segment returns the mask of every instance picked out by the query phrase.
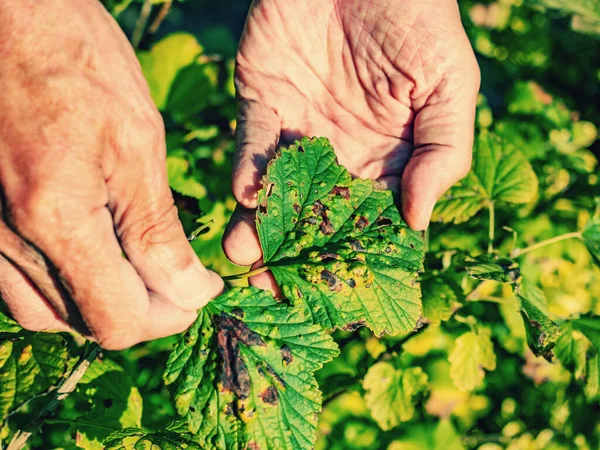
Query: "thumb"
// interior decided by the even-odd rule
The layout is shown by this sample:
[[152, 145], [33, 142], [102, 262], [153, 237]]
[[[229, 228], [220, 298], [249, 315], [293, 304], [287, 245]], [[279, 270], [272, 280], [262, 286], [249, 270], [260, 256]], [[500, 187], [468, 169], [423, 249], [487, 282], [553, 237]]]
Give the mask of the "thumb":
[[[108, 185], [110, 196], [109, 206], [112, 212], [116, 232], [126, 256], [137, 271], [149, 291], [159, 294], [184, 310], [197, 310], [222, 291], [224, 283], [217, 274], [204, 267], [189, 244], [180, 221], [168, 183], [166, 168], [166, 151], [162, 131], [159, 137], [148, 139], [146, 133], [133, 133], [128, 149], [121, 153], [121, 160], [109, 178]], [[139, 155], [134, 161], [123, 161], [125, 155]]]
[[450, 187], [465, 176], [469, 171], [471, 166], [476, 100], [479, 87], [479, 71], [471, 51], [472, 64], [466, 64], [443, 77], [432, 93], [428, 93], [423, 105], [419, 105], [419, 99], [414, 99], [416, 114], [414, 125], [414, 152], [404, 171], [401, 182], [403, 216], [409, 226], [416, 230], [423, 230], [427, 228], [436, 202]]

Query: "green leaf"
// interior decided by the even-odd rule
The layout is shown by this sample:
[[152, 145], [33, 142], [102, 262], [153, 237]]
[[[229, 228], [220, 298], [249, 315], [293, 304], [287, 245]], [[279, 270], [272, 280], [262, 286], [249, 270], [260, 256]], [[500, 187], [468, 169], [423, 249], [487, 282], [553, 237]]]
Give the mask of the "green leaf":
[[501, 283], [515, 283], [521, 278], [518, 262], [507, 258], [500, 258], [494, 255], [488, 254], [483, 254], [476, 257], [465, 256], [463, 262], [468, 274], [475, 279], [484, 280], [490, 280], [497, 281]]
[[172, 154], [167, 157], [167, 169], [169, 184], [172, 189], [180, 194], [198, 199], [206, 197], [207, 192], [205, 187], [197, 180], [193, 172], [190, 168], [190, 164], [185, 155], [178, 155]]
[[8, 413], [20, 407], [33, 397], [44, 393], [58, 385], [61, 380], [69, 371], [73, 360], [68, 350], [66, 340], [58, 334], [44, 333], [21, 332], [13, 335], [11, 339], [0, 341], [0, 404], [0, 417], [6, 418]]
[[588, 249], [595, 260], [596, 264], [600, 265], [600, 198], [596, 198], [596, 209], [593, 216], [586, 224], [582, 232], [582, 238]]
[[396, 369], [390, 362], [379, 362], [369, 368], [363, 382], [363, 387], [366, 391], [365, 399], [373, 417], [382, 430], [386, 431], [394, 428], [402, 422], [410, 421], [416, 415], [415, 405], [427, 390], [428, 377], [419, 366], [403, 369]]
[[578, 330], [585, 335], [596, 349], [600, 352], [600, 317], [596, 316], [592, 316], [588, 317], [585, 317], [571, 321], [574, 329]]
[[543, 291], [535, 285], [527, 281], [522, 281], [515, 289], [515, 294], [520, 303], [520, 308], [524, 321], [527, 334], [528, 345], [536, 356], [543, 356], [549, 361], [553, 360], [551, 351], [554, 347], [561, 333], [559, 326], [548, 317], [548, 311], [547, 300]]
[[7, 316], [0, 311], [0, 337], [3, 337], [5, 333], [10, 334], [14, 334], [18, 333], [24, 329], [19, 325], [12, 319]]
[[365, 324], [378, 335], [386, 332], [394, 334], [413, 330], [421, 312], [420, 289], [416, 279], [418, 271], [422, 270], [423, 242], [421, 235], [408, 228], [401, 218], [395, 206], [391, 192], [381, 190], [371, 181], [352, 178], [345, 168], [337, 164], [335, 153], [328, 140], [323, 138], [304, 138], [282, 151], [269, 164], [263, 187], [258, 196], [257, 226], [265, 262], [288, 298], [298, 305], [307, 305], [315, 322], [329, 329], [342, 328], [352, 329]]
[[450, 369], [450, 376], [455, 386], [462, 391], [471, 391], [481, 387], [485, 376], [484, 370], [494, 370], [496, 367], [496, 357], [491, 339], [491, 333], [489, 329], [478, 326], [476, 330], [469, 331], [463, 334], [456, 340], [454, 348], [449, 355]]
[[587, 372], [587, 355], [590, 344], [589, 340], [580, 332], [574, 329], [572, 322], [566, 322], [561, 327], [561, 335], [557, 341], [555, 348], [555, 354], [557, 358], [562, 364], [566, 368], [574, 374], [575, 379], [584, 380]]
[[175, 433], [167, 431], [154, 433], [138, 428], [126, 428], [112, 433], [104, 442], [104, 448], [107, 450], [201, 450], [203, 447], [187, 438]]
[[224, 294], [209, 304], [200, 314], [198, 319], [178, 343], [169, 359], [164, 376], [165, 383], [175, 385], [174, 399], [177, 411], [187, 422], [189, 430], [200, 443], [209, 442], [217, 448], [280, 448], [303, 449], [314, 445], [317, 415], [321, 408], [321, 397], [313, 372], [338, 354], [337, 345], [301, 310], [276, 301], [271, 293], [253, 288], [236, 288]]
[[453, 187], [438, 201], [432, 217], [433, 221], [461, 223], [466, 221], [475, 215], [488, 203], [513, 204], [523, 204], [528, 203], [536, 197], [538, 190], [538, 179], [529, 162], [514, 146], [496, 136], [483, 131], [478, 137], [475, 144], [472, 169], [466, 178]]
[[194, 36], [186, 33], [173, 33], [164, 38], [152, 47], [150, 51], [146, 52], [139, 52], [138, 57], [145, 77], [149, 85], [152, 97], [158, 109], [163, 111], [166, 107], [170, 92], [173, 84], [176, 78], [181, 71], [195, 62], [202, 53], [203, 49]]
[[429, 424], [424, 424], [412, 425], [406, 429], [402, 436], [394, 440], [387, 448], [387, 450], [465, 450], [466, 448], [462, 442], [462, 438], [456, 431], [450, 419], [443, 419], [433, 427]]
[[431, 322], [438, 323], [449, 320], [459, 304], [459, 295], [463, 296], [458, 286], [454, 286], [452, 282], [446, 279], [441, 275], [436, 275], [421, 279], [423, 311], [423, 316]]
[[[103, 440], [110, 434], [110, 429], [116, 429], [141, 426], [142, 410], [142, 399], [139, 392], [126, 372], [114, 361], [107, 359], [99, 359], [92, 363], [78, 384], [76, 390], [71, 397], [77, 402], [75, 408], [66, 412], [66, 417], [74, 419], [75, 423], [70, 428], [72, 434], [76, 436], [76, 443], [78, 447], [90, 450], [103, 450]], [[86, 422], [97, 426], [85, 426]]]

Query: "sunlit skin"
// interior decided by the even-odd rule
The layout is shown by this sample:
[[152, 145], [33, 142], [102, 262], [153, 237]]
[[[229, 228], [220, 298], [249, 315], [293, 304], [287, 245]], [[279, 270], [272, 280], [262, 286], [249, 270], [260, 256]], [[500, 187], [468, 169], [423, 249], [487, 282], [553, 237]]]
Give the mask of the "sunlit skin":
[[[186, 329], [197, 316], [195, 312], [223, 289], [223, 280], [203, 267], [188, 244], [175, 210], [166, 175], [164, 127], [130, 44], [113, 19], [96, 0], [5, 0], [0, 9], [0, 166], [0, 293], [19, 324], [35, 331], [77, 329], [109, 349], [119, 349]], [[452, 184], [466, 174], [470, 165], [475, 102], [479, 81], [478, 67], [460, 22], [457, 4], [451, 0], [303, 0], [259, 0], [253, 4], [239, 50], [236, 82], [240, 98], [233, 191], [240, 205], [223, 242], [227, 255], [238, 264], [260, 264], [261, 252], [251, 220], [262, 173], [277, 144], [305, 135], [329, 136], [338, 153], [339, 159], [354, 175], [375, 179], [401, 193], [403, 214], [411, 228], [426, 229], [435, 200]], [[275, 288], [266, 272], [251, 282]]]
[[[475, 58], [461, 23], [457, 3], [452, 0], [373, 0], [311, 0], [300, 2], [292, 0], [259, 0], [251, 10], [238, 52], [236, 81], [240, 99], [238, 116], [237, 155], [234, 165], [233, 191], [240, 204], [226, 234], [223, 248], [234, 263], [249, 265], [260, 259], [261, 253], [253, 222], [257, 191], [261, 186], [261, 176], [278, 143], [285, 144], [300, 136], [328, 136], [336, 150], [339, 161], [355, 176], [377, 180], [392, 190], [399, 191], [403, 216], [412, 229], [422, 230], [427, 227], [436, 200], [453, 184], [464, 176], [470, 168], [476, 98], [479, 86], [479, 72]], [[267, 272], [250, 280], [257, 286], [276, 290], [273, 280]]]

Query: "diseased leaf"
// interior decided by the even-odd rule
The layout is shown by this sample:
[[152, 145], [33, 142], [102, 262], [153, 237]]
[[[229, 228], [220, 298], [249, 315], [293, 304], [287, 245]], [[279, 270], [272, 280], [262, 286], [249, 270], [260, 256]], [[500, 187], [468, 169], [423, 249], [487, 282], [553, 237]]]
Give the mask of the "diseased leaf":
[[398, 369], [388, 362], [380, 362], [370, 367], [363, 381], [363, 387], [366, 391], [365, 399], [373, 417], [382, 430], [386, 431], [394, 428], [402, 422], [410, 421], [416, 415], [415, 405], [427, 390], [428, 377], [420, 367], [412, 367], [404, 369]]
[[259, 192], [256, 222], [265, 262], [288, 298], [297, 305], [307, 305], [315, 323], [330, 329], [341, 328], [351, 329], [365, 324], [378, 335], [386, 332], [394, 334], [413, 330], [421, 312], [420, 290], [416, 275], [422, 269], [423, 241], [420, 234], [409, 229], [399, 216], [390, 191], [379, 190], [372, 181], [352, 178], [345, 168], [337, 164], [335, 153], [328, 140], [323, 138], [304, 138], [280, 152], [270, 164], [263, 182], [264, 188]]
[[[5, 419], [8, 413], [18, 408], [33, 397], [44, 393], [57, 386], [60, 381], [69, 371], [73, 361], [69, 353], [65, 339], [58, 334], [44, 333], [36, 333], [18, 330], [19, 332], [11, 334], [9, 339], [0, 341], [0, 417]], [[3, 329], [18, 329], [10, 324]]]
[[561, 327], [561, 335], [557, 341], [555, 348], [555, 354], [558, 360], [574, 375], [575, 379], [584, 380], [587, 372], [587, 353], [590, 346], [589, 340], [580, 332], [574, 329], [572, 322], [566, 322]]
[[476, 331], [469, 331], [460, 336], [456, 341], [454, 348], [449, 355], [450, 369], [450, 376], [455, 386], [462, 391], [471, 391], [481, 387], [485, 376], [484, 370], [494, 370], [496, 367], [496, 358], [491, 338], [491, 333], [489, 329], [478, 326]]
[[524, 321], [527, 334], [527, 338], [529, 346], [536, 356], [543, 356], [549, 361], [553, 360], [551, 351], [554, 347], [561, 333], [559, 326], [551, 320], [548, 316], [547, 300], [543, 291], [535, 285], [527, 281], [522, 281], [515, 289], [515, 294], [520, 304], [520, 308]]
[[[77, 402], [74, 410], [66, 412], [65, 418], [75, 419], [75, 423], [70, 427], [71, 434], [76, 436], [76, 445], [87, 450], [100, 450], [104, 449], [103, 442], [110, 433], [110, 429], [137, 427], [141, 426], [142, 410], [142, 399], [139, 392], [126, 372], [114, 361], [107, 359], [98, 359], [92, 363], [78, 384], [76, 389], [71, 398]], [[84, 424], [94, 424], [94, 426], [88, 426]], [[68, 414], [73, 412], [73, 418]]]
[[583, 240], [594, 259], [596, 264], [600, 265], [600, 198], [596, 198], [596, 209], [594, 215], [587, 223], [582, 231], [582, 236]]
[[180, 434], [167, 431], [154, 433], [138, 428], [125, 428], [112, 433], [104, 442], [103, 448], [107, 450], [201, 450], [203, 447], [187, 438], [180, 435]]
[[491, 280], [503, 283], [516, 283], [520, 277], [519, 265], [516, 261], [506, 258], [500, 258], [494, 255], [487, 254], [483, 254], [476, 257], [466, 256], [463, 262], [467, 272], [471, 277], [481, 280]]
[[338, 354], [337, 346], [330, 337], [305, 314], [305, 310], [278, 303], [270, 293], [253, 288], [236, 288], [224, 294], [209, 304], [200, 314], [198, 319], [177, 345], [168, 362], [164, 377], [166, 383], [175, 385], [174, 399], [177, 411], [187, 422], [189, 430], [201, 444], [207, 441], [209, 448], [279, 448], [304, 449], [314, 445], [317, 415], [321, 408], [321, 397], [313, 372]]
[[538, 189], [538, 179], [529, 162], [519, 151], [505, 140], [486, 132], [482, 132], [478, 137], [475, 144], [472, 169], [465, 179], [456, 184], [438, 201], [432, 217], [433, 221], [461, 223], [466, 221], [476, 214], [489, 202], [497, 203], [522, 204], [530, 202], [536, 197]]

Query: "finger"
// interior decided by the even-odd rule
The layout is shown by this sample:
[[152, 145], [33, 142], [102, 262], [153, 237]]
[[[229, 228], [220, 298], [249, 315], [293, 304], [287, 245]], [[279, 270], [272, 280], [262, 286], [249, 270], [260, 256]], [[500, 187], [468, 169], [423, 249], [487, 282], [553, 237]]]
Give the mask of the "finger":
[[281, 124], [280, 120], [274, 111], [258, 102], [249, 100], [241, 100], [238, 105], [236, 136], [236, 152], [233, 164], [233, 175], [232, 188], [236, 200], [246, 208], [257, 208], [257, 193], [261, 186], [261, 180], [269, 161], [274, 155], [280, 134]]
[[31, 331], [71, 331], [71, 329], [50, 305], [43, 295], [39, 292], [27, 277], [17, 268], [10, 262], [0, 255], [0, 295], [6, 304], [14, 319], [24, 328]]
[[472, 153], [476, 99], [479, 88], [480, 76], [472, 50], [467, 46], [460, 69], [451, 68], [443, 75], [433, 91], [425, 94], [426, 99], [419, 98], [413, 99], [417, 110], [414, 127], [414, 152], [403, 174], [401, 183], [403, 215], [409, 226], [417, 230], [423, 230], [427, 228], [436, 201], [455, 183], [466, 175], [470, 169]]
[[[260, 289], [265, 290], [271, 291], [276, 298], [282, 298], [283, 294], [274, 277], [270, 271], [267, 271], [253, 276], [249, 278], [249, 284]], [[263, 266], [264, 264], [261, 258], [260, 260], [253, 265], [252, 264], [251, 270], [254, 270]]]
[[230, 261], [237, 265], [246, 266], [252, 265], [262, 257], [262, 253], [255, 223], [255, 210], [250, 210], [245, 208], [238, 204], [225, 231], [222, 243], [223, 250]]
[[[123, 160], [111, 175], [108, 185], [110, 196], [109, 206], [113, 214], [116, 232], [120, 240], [121, 245], [131, 263], [149, 290], [159, 294], [181, 308], [187, 310], [194, 311], [202, 307], [212, 298], [219, 294], [223, 288], [223, 282], [218, 275], [204, 267], [190, 246], [178, 217], [172, 194], [169, 188], [166, 169], [166, 153], [164, 135], [150, 132], [145, 135], [138, 134], [123, 144], [127, 149], [127, 155], [121, 158], [136, 158], [136, 161]], [[144, 155], [144, 149], [150, 149], [150, 154]]]

